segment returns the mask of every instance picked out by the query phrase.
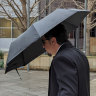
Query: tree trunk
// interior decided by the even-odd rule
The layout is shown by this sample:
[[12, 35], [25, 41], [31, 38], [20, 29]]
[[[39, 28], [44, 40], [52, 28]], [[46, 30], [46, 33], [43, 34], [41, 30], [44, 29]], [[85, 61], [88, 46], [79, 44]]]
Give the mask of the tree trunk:
[[[90, 28], [91, 24], [90, 26], [91, 22], [90, 24], [91, 20], [91, 15], [90, 13], [87, 17], [87, 26], [86, 39], [86, 54], [87, 56], [90, 55]], [[88, 0], [88, 10], [91, 10], [92, 5], [91, 4], [92, 0]]]
[[26, 4], [26, 0], [20, 0], [22, 5], [22, 10], [23, 16], [22, 16], [24, 27], [25, 28], [22, 28], [23, 33], [27, 28], [27, 15]]

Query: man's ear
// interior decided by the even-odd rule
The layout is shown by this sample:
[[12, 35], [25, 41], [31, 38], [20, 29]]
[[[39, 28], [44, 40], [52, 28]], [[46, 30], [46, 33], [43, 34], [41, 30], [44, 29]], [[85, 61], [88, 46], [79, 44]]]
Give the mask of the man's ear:
[[54, 46], [57, 42], [55, 37], [54, 37], [51, 38], [51, 42]]

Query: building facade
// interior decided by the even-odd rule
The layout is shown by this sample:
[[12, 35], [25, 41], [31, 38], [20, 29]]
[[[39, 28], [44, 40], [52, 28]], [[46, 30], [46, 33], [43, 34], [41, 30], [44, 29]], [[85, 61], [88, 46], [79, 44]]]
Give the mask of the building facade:
[[[39, 19], [42, 19], [43, 18], [58, 8], [79, 8], [81, 7], [79, 6], [85, 7], [84, 6], [83, 1], [85, 0], [77, 0], [77, 4], [79, 5], [78, 7], [75, 2], [72, 1], [74, 0], [41, 0], [40, 4], [39, 5], [39, 12], [41, 12], [45, 7], [45, 9], [41, 15], [40, 13]], [[83, 49], [83, 27], [84, 29], [83, 23], [81, 23], [79, 29], [79, 35], [78, 33], [79, 37], [79, 42], [78, 40], [79, 44], [78, 47], [79, 49]], [[76, 39], [75, 41], [76, 35], [76, 31], [72, 31], [69, 35], [69, 39], [72, 43], [75, 47], [76, 45]]]

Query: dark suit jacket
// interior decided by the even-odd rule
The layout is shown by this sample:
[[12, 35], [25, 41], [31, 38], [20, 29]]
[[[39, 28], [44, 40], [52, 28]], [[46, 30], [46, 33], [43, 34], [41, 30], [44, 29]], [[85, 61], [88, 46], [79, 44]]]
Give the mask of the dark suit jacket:
[[48, 96], [90, 96], [89, 79], [89, 66], [88, 61], [85, 55], [80, 51], [71, 45], [72, 44], [68, 41], [69, 42], [64, 43], [60, 48], [55, 57], [54, 57], [52, 62], [51, 65], [49, 72], [49, 87]]

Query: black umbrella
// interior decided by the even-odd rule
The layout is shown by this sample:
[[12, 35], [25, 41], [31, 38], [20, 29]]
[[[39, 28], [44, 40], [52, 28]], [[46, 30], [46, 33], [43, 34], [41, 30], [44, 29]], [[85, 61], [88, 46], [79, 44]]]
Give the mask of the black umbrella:
[[45, 52], [45, 51], [42, 46], [41, 37], [57, 25], [61, 23], [64, 24], [65, 28], [66, 28], [67, 32], [69, 32], [76, 28], [77, 28], [80, 23], [89, 12], [90, 11], [75, 9], [58, 9], [56, 10], [44, 18], [37, 22], [33, 24], [21, 35], [14, 41], [11, 43], [8, 56], [7, 61], [5, 73], [6, 73], [11, 70], [14, 69], [19, 68], [17, 67], [23, 66], [27, 64], [31, 61], [33, 60], [40, 55]]

